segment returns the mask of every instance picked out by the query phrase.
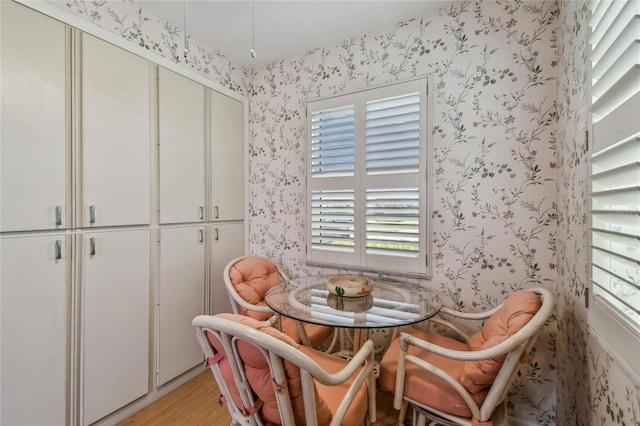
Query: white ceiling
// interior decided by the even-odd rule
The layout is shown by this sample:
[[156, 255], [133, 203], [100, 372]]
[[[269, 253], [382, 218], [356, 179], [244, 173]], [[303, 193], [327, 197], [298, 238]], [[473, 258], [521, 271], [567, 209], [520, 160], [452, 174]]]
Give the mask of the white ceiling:
[[[427, 0], [284, 0], [190, 0], [133, 0], [148, 11], [182, 29], [186, 26], [188, 35], [245, 67], [252, 68], [280, 59], [285, 59], [303, 55], [306, 51], [321, 47], [330, 47], [350, 37], [388, 30], [401, 21], [413, 17], [432, 16], [440, 8], [453, 1]], [[251, 58], [250, 51], [252, 47], [252, 6], [255, 14], [255, 43], [256, 59]]]

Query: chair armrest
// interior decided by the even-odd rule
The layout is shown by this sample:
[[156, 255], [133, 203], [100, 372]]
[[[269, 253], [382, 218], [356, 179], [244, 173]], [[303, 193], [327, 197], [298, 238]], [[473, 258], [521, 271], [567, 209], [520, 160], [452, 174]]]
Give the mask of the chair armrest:
[[451, 322], [441, 318], [434, 317], [428, 320], [430, 324], [432, 323], [443, 327], [455, 333], [457, 337], [461, 338], [465, 343], [469, 339], [470, 333], [457, 325]]
[[526, 339], [524, 339], [517, 333], [500, 343], [492, 347], [485, 349], [473, 351], [463, 351], [451, 349], [440, 346], [403, 332], [400, 337], [400, 346], [403, 351], [406, 351], [409, 345], [413, 345], [422, 349], [450, 359], [466, 361], [475, 361], [491, 359], [505, 354], [518, 347], [527, 343]]
[[487, 311], [475, 312], [463, 312], [450, 308], [443, 306], [439, 312], [441, 314], [445, 314], [457, 318], [467, 320], [482, 320], [486, 319], [492, 315], [496, 312], [501, 308], [502, 304], [501, 304]]

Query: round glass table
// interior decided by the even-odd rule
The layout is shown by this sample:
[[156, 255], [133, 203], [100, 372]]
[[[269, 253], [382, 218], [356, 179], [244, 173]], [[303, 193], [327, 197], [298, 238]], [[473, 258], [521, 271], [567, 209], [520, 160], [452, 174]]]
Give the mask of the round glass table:
[[358, 329], [396, 327], [417, 323], [428, 319], [437, 314], [442, 306], [440, 298], [433, 292], [417, 285], [375, 278], [370, 278], [373, 282], [373, 288], [370, 294], [355, 297], [339, 296], [330, 292], [327, 287], [327, 281], [337, 275], [317, 275], [307, 277], [292, 279], [270, 289], [265, 296], [265, 301], [270, 308], [280, 314], [303, 322], [336, 327]]

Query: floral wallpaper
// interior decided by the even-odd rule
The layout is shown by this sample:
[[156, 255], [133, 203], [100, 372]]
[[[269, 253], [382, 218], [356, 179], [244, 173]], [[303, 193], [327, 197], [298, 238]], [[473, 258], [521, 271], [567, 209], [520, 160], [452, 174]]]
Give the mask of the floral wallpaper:
[[634, 384], [588, 332], [588, 310], [584, 303], [589, 276], [587, 248], [589, 244], [587, 222], [588, 202], [588, 152], [585, 145], [585, 132], [587, 125], [588, 49], [587, 41], [589, 16], [587, 2], [563, 0], [559, 5], [558, 50], [560, 59], [557, 86], [558, 117], [557, 122], [558, 147], [557, 152], [557, 189], [558, 223], [557, 227], [558, 273], [557, 284], [558, 336], [557, 340], [558, 368], [558, 423], [569, 425], [640, 425], [640, 384]]
[[547, 324], [532, 351], [532, 357], [515, 380], [510, 401], [511, 424], [568, 425], [613, 424], [640, 425], [640, 391], [588, 334], [584, 290], [588, 282], [586, 206], [587, 155], [583, 142], [586, 123], [587, 51], [587, 9], [584, 1], [528, 1], [514, 0], [456, 1], [438, 13], [403, 21], [381, 33], [361, 35], [253, 70], [241, 68], [213, 48], [190, 38], [188, 58], [182, 57], [184, 43], [181, 28], [154, 17], [130, 0], [59, 0], [52, 3], [153, 52], [193, 70], [249, 99], [250, 167], [249, 251], [278, 260], [294, 274], [301, 275], [323, 271], [305, 266], [305, 102], [310, 99], [425, 74], [434, 74], [432, 125], [433, 140], [431, 261], [433, 278], [418, 283], [439, 293], [446, 304], [469, 310], [485, 310], [495, 305], [516, 289], [543, 286], [556, 293], [557, 312]]

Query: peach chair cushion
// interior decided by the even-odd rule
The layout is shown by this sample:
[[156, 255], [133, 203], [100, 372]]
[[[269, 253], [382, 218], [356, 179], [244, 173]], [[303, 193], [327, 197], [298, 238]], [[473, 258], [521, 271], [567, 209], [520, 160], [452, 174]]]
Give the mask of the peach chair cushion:
[[[403, 330], [419, 338], [449, 349], [468, 351], [489, 348], [505, 340], [519, 330], [528, 322], [541, 306], [539, 299], [535, 293], [527, 291], [518, 291], [508, 297], [501, 308], [486, 321], [481, 331], [470, 337], [466, 344], [444, 336], [419, 330]], [[410, 345], [408, 352], [442, 369], [465, 387], [478, 405], [482, 404], [506, 356], [480, 361], [465, 361], [449, 359], [418, 348]], [[405, 396], [441, 411], [464, 417], [471, 417], [472, 413], [457, 392], [445, 382], [429, 372], [411, 363], [406, 363]], [[395, 392], [395, 379], [397, 372], [397, 362], [400, 352], [399, 338], [396, 338], [380, 363], [380, 386], [391, 392]]]
[[[251, 256], [240, 260], [233, 265], [229, 271], [229, 278], [237, 293], [246, 301], [251, 304], [261, 306], [266, 306], [264, 299], [267, 291], [274, 286], [281, 282], [281, 278], [275, 265], [269, 260], [265, 258]], [[241, 315], [249, 316], [261, 321], [267, 320], [273, 314], [265, 312], [255, 312], [239, 306]]]
[[[363, 385], [359, 390], [342, 422], [343, 425], [355, 425], [362, 424], [368, 410], [367, 387]], [[344, 383], [332, 386], [325, 385], [317, 381], [315, 382], [318, 392], [323, 398], [332, 413], [336, 412], [353, 380], [349, 380]], [[313, 359], [325, 369], [328, 373], [337, 373], [345, 367], [348, 361], [342, 358], [301, 345], [298, 349]]]
[[[277, 386], [274, 382], [266, 359], [261, 351], [255, 346], [247, 342], [238, 341], [238, 352], [243, 360], [247, 379], [258, 398], [262, 400], [263, 404], [259, 411], [261, 418], [266, 422], [272, 424], [281, 424], [276, 396]], [[300, 373], [300, 368], [285, 359], [284, 366], [288, 389], [296, 424], [304, 424], [304, 406]], [[278, 330], [252, 318], [233, 314], [218, 314], [219, 317], [226, 318], [256, 329], [280, 340], [300, 350], [316, 351], [299, 345], [288, 336]], [[320, 394], [316, 391], [316, 405], [318, 425], [328, 425], [332, 418], [332, 411]]]
[[[425, 404], [441, 411], [464, 417], [471, 417], [472, 413], [458, 393], [447, 383], [433, 374], [411, 363], [406, 363], [406, 377], [404, 391], [405, 397]], [[392, 342], [380, 363], [380, 370], [379, 383], [382, 388], [390, 392], [395, 392], [395, 383], [397, 372], [397, 363], [400, 353], [399, 337]], [[414, 346], [409, 346], [409, 354], [416, 356], [444, 370], [458, 381], [461, 377], [465, 362], [446, 358], [420, 349]], [[402, 330], [419, 338], [449, 349], [469, 351], [468, 345], [450, 338], [420, 330], [413, 329], [409, 330]], [[488, 388], [475, 393], [470, 394], [477, 404], [482, 404], [488, 392]]]
[[[302, 323], [303, 326], [312, 347], [316, 348], [321, 344], [332, 334], [334, 330], [332, 327], [317, 325], [316, 324]], [[296, 341], [301, 343], [301, 339], [296, 325], [296, 321], [288, 317], [280, 316], [282, 331]]]
[[226, 352], [222, 343], [213, 333], [207, 331], [206, 334], [208, 340], [218, 353], [223, 357], [217, 362], [223, 379], [231, 394], [231, 396], [236, 407], [242, 409], [243, 405], [239, 390], [235, 382], [232, 371]]
[[[502, 306], [497, 312], [487, 319], [481, 330], [470, 337], [467, 343], [470, 349], [474, 351], [490, 348], [504, 341], [513, 335], [526, 325], [541, 307], [541, 303], [535, 293], [528, 291], [516, 291], [507, 298]], [[471, 393], [480, 391], [493, 383], [506, 357], [505, 355], [499, 357], [480, 361], [466, 361], [460, 380], [462, 385]]]

